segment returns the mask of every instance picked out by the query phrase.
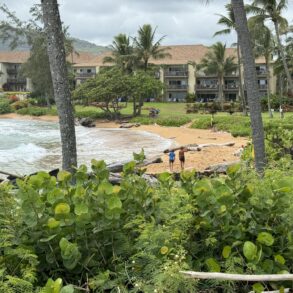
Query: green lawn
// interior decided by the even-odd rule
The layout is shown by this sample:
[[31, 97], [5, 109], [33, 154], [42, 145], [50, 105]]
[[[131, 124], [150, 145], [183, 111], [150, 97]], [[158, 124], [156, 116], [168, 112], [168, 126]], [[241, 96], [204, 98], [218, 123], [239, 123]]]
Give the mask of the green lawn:
[[[191, 128], [211, 129], [211, 122], [216, 129], [230, 132], [235, 136], [248, 136], [251, 134], [250, 121], [249, 117], [245, 117], [240, 113], [235, 113], [231, 115], [225, 112], [220, 112], [215, 114], [212, 122], [210, 114], [203, 114], [199, 113], [191, 114], [186, 114], [186, 103], [145, 103], [142, 110], [142, 115], [131, 120], [134, 122], [139, 122], [143, 124], [151, 124], [156, 123], [165, 126], [180, 126], [190, 122], [192, 122]], [[275, 113], [273, 119], [269, 118], [268, 113], [263, 113], [263, 119], [265, 128], [272, 126], [275, 127], [280, 127], [288, 129], [293, 129], [293, 113], [285, 113], [285, 118], [281, 120], [279, 113]], [[91, 106], [86, 107], [78, 105], [75, 108], [75, 116], [80, 118], [85, 117], [90, 117], [96, 119], [106, 118], [105, 114], [101, 109]], [[44, 115], [56, 115], [57, 113], [55, 106], [50, 111], [45, 108], [30, 107], [20, 110], [18, 113], [26, 115], [33, 115], [37, 116]], [[121, 110], [122, 117], [126, 117], [132, 115], [132, 103], [128, 103], [127, 107]], [[148, 117], [149, 112], [148, 108], [156, 108], [161, 111], [156, 119]]]

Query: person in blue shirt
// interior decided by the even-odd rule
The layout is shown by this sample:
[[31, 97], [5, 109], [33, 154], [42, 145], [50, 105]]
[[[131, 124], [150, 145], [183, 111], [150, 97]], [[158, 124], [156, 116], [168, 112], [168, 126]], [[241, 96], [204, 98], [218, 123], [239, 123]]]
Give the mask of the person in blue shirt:
[[173, 172], [173, 166], [175, 159], [175, 154], [174, 150], [171, 150], [169, 153], [169, 163], [170, 171]]

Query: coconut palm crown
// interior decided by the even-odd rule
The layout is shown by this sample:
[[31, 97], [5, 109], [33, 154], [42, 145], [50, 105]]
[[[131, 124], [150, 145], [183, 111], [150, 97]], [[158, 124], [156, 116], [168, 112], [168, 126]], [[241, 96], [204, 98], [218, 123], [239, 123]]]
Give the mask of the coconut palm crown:
[[157, 59], [162, 59], [170, 56], [171, 55], [167, 52], [169, 48], [163, 48], [161, 47], [161, 43], [165, 36], [164, 36], [158, 39], [160, 40], [155, 41], [156, 27], [154, 30], [150, 24], [146, 24], [139, 28], [138, 32], [138, 36], [134, 39], [134, 43], [137, 56], [143, 61], [143, 67], [145, 71], [147, 70], [150, 58]]

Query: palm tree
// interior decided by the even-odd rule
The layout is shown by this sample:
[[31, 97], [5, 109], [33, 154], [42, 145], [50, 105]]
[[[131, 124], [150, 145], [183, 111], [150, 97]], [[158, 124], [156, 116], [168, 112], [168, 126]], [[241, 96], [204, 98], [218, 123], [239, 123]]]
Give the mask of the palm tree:
[[243, 0], [231, 0], [233, 11], [235, 18], [236, 29], [241, 50], [243, 60], [244, 70], [244, 77], [247, 91], [248, 99], [248, 104], [250, 111], [250, 117], [252, 129], [252, 139], [254, 147], [255, 161], [256, 170], [262, 175], [266, 162], [265, 153], [264, 134], [262, 118], [261, 113], [260, 94], [257, 82], [255, 59], [251, 42], [250, 35], [248, 28], [247, 19]]
[[[248, 100], [248, 105], [250, 109], [250, 116], [252, 131], [252, 139], [254, 147], [255, 161], [256, 170], [260, 174], [262, 174], [266, 163], [265, 153], [264, 134], [262, 118], [261, 114], [260, 93], [258, 88], [256, 72], [255, 59], [252, 46], [250, 35], [248, 28], [247, 18], [244, 4], [244, 0], [231, 0], [231, 3], [235, 20], [237, 34], [240, 47], [242, 55], [243, 64], [244, 68], [244, 78], [246, 85]], [[205, 2], [209, 2], [208, 0]]]
[[128, 73], [132, 73], [138, 61], [138, 59], [134, 53], [134, 49], [132, 43], [131, 45], [130, 39], [127, 35], [123, 34], [118, 34], [120, 35], [115, 36], [113, 42], [111, 46], [112, 50], [112, 56], [108, 56], [104, 57], [103, 62], [106, 63], [113, 63], [117, 66], [123, 70], [121, 71]]
[[271, 86], [270, 82], [271, 78], [271, 69], [270, 71], [271, 66], [270, 65], [272, 58], [273, 53], [275, 49], [275, 45], [274, 41], [273, 36], [270, 30], [264, 23], [260, 24], [255, 23], [254, 18], [251, 18], [248, 22], [249, 28], [251, 33], [254, 46], [254, 50], [257, 57], [264, 56], [266, 64], [267, 76], [267, 90], [268, 110], [270, 118], [273, 118], [270, 101], [271, 90]]
[[234, 62], [235, 57], [226, 57], [226, 45], [220, 42], [218, 42], [211, 47], [212, 50], [208, 52], [204, 58], [202, 59], [201, 64], [197, 67], [204, 70], [206, 74], [214, 74], [218, 77], [219, 93], [218, 98], [221, 104], [221, 108], [223, 109], [224, 99], [224, 93], [223, 88], [224, 76], [231, 73], [236, 70], [237, 66]]
[[[218, 24], [226, 26], [226, 28], [222, 30], [215, 33], [214, 36], [226, 34], [230, 34], [233, 32], [231, 31], [236, 31], [236, 26], [235, 19], [233, 11], [232, 6], [231, 4], [228, 4], [224, 7], [226, 7], [228, 17], [220, 14], [218, 14], [220, 17]], [[240, 93], [240, 97], [243, 110], [243, 113], [246, 117], [247, 113], [246, 108], [246, 104], [243, 84], [243, 79], [241, 67], [241, 58], [239, 42], [237, 36], [237, 49], [238, 65], [239, 75]]]
[[158, 41], [155, 41], [156, 28], [154, 30], [150, 24], [146, 24], [141, 27], [140, 27], [138, 31], [138, 35], [134, 40], [135, 47], [137, 56], [143, 61], [143, 67], [145, 71], [147, 70], [150, 58], [157, 59], [163, 59], [170, 56], [171, 55], [167, 52], [169, 48], [163, 48], [161, 47], [161, 43], [165, 36], [161, 37]]
[[280, 34], [281, 30], [285, 30], [288, 26], [288, 22], [282, 15], [283, 10], [287, 9], [288, 0], [254, 0], [252, 7], [252, 11], [256, 14], [256, 19], [258, 19], [262, 22], [266, 19], [270, 19], [274, 25], [279, 52], [282, 59], [283, 64], [284, 68], [287, 78], [289, 86], [289, 91], [293, 94], [293, 82], [289, 71], [284, 49], [281, 41]]

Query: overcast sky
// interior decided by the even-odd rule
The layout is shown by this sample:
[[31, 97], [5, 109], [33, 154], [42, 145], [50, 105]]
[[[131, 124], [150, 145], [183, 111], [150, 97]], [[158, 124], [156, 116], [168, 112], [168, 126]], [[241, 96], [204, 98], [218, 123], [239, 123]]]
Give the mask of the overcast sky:
[[[107, 45], [111, 44], [113, 37], [119, 33], [125, 33], [135, 37], [138, 27], [146, 23], [149, 23], [157, 27], [158, 36], [167, 35], [162, 44], [168, 45], [183, 44], [202, 44], [209, 45], [219, 40], [226, 42], [229, 47], [235, 40], [235, 36], [230, 36], [214, 38], [212, 37], [215, 31], [220, 30], [221, 26], [217, 25], [218, 16], [216, 14], [225, 14], [225, 9], [224, 5], [230, 1], [224, 0], [213, 0], [209, 5], [205, 5], [203, 0], [59, 0], [62, 20], [65, 24], [69, 26], [70, 34], [75, 37], [93, 42], [99, 45]], [[33, 0], [0, 0], [0, 3], [4, 3], [22, 19], [27, 19], [29, 16], [29, 8], [34, 4], [39, 4], [41, 1]], [[285, 14], [292, 25], [293, 20], [293, 0], [289, 0], [289, 7]], [[2, 20], [4, 14], [0, 14]]]

